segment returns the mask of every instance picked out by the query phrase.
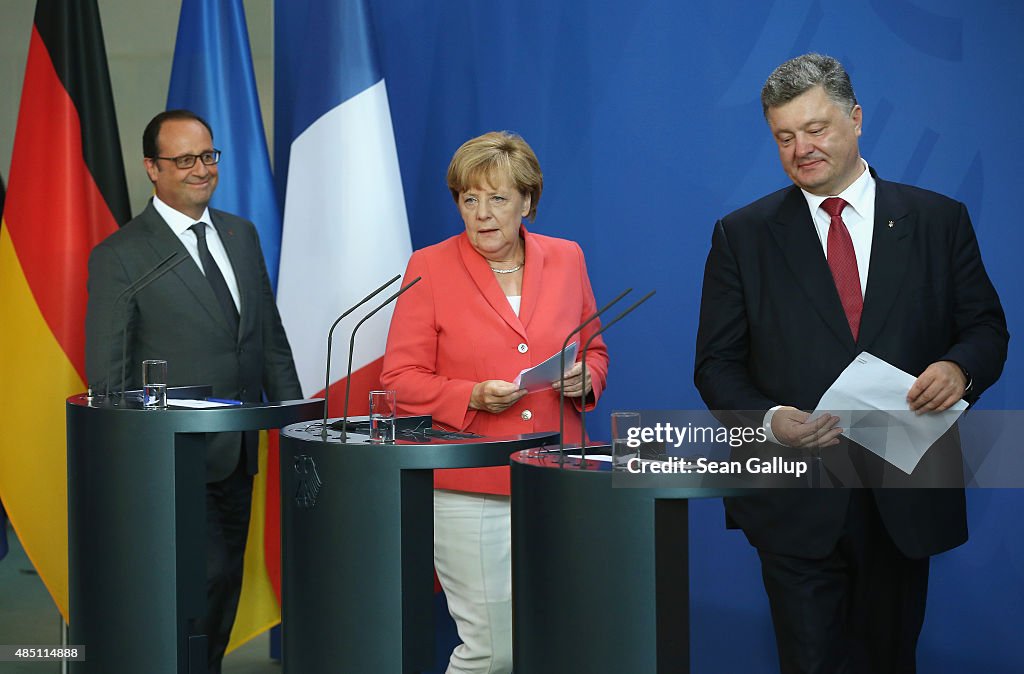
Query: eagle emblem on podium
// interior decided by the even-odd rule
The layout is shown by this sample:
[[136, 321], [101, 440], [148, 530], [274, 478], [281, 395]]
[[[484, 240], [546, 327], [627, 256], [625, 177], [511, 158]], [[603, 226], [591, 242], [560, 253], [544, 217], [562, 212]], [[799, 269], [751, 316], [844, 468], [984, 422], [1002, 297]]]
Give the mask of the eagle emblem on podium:
[[308, 455], [299, 455], [294, 462], [294, 468], [298, 481], [295, 497], [295, 503], [300, 508], [309, 509], [315, 507], [317, 497], [323, 484], [318, 474], [315, 463], [312, 457]]

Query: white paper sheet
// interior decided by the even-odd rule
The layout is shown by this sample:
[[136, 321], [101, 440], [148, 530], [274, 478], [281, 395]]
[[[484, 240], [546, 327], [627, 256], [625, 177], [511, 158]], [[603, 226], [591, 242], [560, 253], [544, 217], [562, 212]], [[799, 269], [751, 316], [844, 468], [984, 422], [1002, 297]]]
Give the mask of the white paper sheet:
[[906, 395], [917, 378], [868, 353], [863, 351], [846, 368], [822, 397], [811, 417], [816, 418], [826, 412], [839, 417], [838, 426], [844, 429], [843, 435], [863, 446], [909, 475], [932, 444], [951, 427], [968, 406], [962, 399], [944, 412], [915, 415], [906, 402]]
[[168, 399], [168, 406], [173, 407], [182, 407], [194, 409], [201, 409], [223, 407], [228, 407], [233, 405], [228, 403], [207, 400], [191, 399]]
[[[587, 460], [593, 460], [603, 462], [609, 462], [609, 463], [613, 461], [613, 456], [606, 454], [589, 454], [585, 455]], [[578, 453], [574, 454], [567, 454], [571, 458], [579, 459], [583, 458], [581, 454]]]
[[[513, 383], [521, 388], [525, 388], [530, 393], [551, 388], [552, 384], [560, 379], [560, 351], [536, 366], [522, 370]], [[565, 356], [566, 372], [575, 364], [578, 342], [573, 342], [564, 349]]]

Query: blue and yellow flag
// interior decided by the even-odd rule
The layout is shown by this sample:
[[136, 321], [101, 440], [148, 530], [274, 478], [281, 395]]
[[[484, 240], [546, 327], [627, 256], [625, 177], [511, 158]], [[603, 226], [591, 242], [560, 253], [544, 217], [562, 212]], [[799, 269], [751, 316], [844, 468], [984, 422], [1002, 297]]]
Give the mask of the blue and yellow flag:
[[[223, 152], [219, 168], [219, 183], [210, 205], [252, 221], [257, 228], [271, 284], [276, 287], [281, 235], [281, 218], [274, 187], [255, 79], [243, 5], [241, 0], [182, 0], [167, 105], [168, 109], [181, 108], [191, 110], [205, 119], [212, 127], [215, 147]], [[280, 622], [280, 606], [268, 578], [264, 554], [264, 525], [267, 434], [261, 432], [260, 467], [254, 483], [252, 510], [246, 551], [242, 591], [228, 652]]]
[[281, 217], [275, 191], [254, 73], [245, 15], [242, 0], [226, 0], [215, 2], [200, 0], [182, 0], [167, 103], [167, 109], [181, 108], [191, 110], [205, 119], [212, 126], [215, 147], [223, 152], [219, 168], [219, 183], [210, 205], [252, 221], [257, 228], [272, 285], [275, 289], [280, 253]]

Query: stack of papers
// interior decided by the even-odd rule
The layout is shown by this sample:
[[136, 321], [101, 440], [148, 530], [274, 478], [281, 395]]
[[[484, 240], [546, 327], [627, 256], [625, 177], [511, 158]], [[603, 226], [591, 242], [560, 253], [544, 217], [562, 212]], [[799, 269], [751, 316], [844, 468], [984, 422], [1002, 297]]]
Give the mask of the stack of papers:
[[209, 400], [189, 399], [168, 399], [168, 406], [189, 408], [194, 409], [201, 409], [223, 407], [228, 407], [233, 405], [230, 403], [213, 401]]

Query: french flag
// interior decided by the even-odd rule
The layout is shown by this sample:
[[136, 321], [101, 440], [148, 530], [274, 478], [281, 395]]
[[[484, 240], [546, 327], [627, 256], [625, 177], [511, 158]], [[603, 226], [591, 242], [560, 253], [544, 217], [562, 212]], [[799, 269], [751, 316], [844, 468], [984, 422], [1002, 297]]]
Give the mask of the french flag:
[[[277, 1], [275, 7], [275, 106], [276, 180], [285, 186], [281, 260], [277, 299], [288, 334], [305, 396], [322, 395], [327, 332], [336, 316], [389, 278], [402, 273], [412, 250], [386, 86], [377, 56], [370, 17], [365, 0], [323, 0], [300, 3]], [[365, 413], [368, 387], [377, 385], [391, 311], [385, 309], [363, 327], [353, 357], [353, 410]], [[334, 352], [338, 371], [343, 373], [348, 351], [343, 337]], [[344, 381], [332, 382], [332, 391]]]
[[[275, 179], [284, 204], [281, 255], [277, 295], [279, 309], [289, 338], [304, 396], [323, 396], [327, 332], [336, 317], [390, 277], [403, 273], [412, 249], [386, 87], [376, 49], [369, 11], [365, 0], [312, 0], [300, 3], [275, 0]], [[350, 414], [367, 414], [367, 391], [378, 388], [391, 307], [376, 314], [360, 330], [354, 353]], [[340, 416], [348, 351], [347, 335], [360, 316], [353, 316], [336, 331], [333, 360], [331, 388], [331, 416]], [[267, 542], [280, 540], [268, 526]], [[275, 489], [268, 484], [268, 507]], [[268, 553], [268, 563], [280, 557]], [[276, 473], [277, 460], [269, 462]]]

